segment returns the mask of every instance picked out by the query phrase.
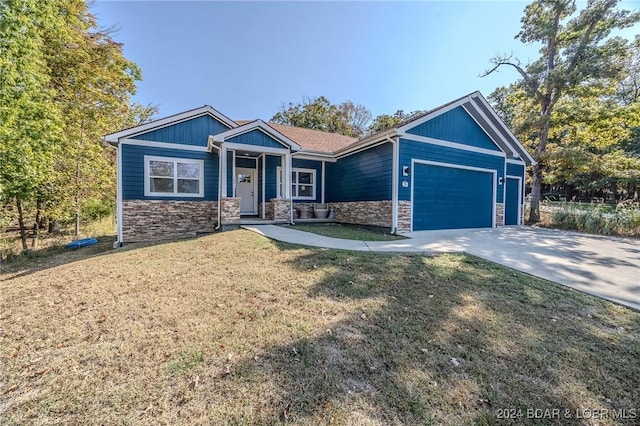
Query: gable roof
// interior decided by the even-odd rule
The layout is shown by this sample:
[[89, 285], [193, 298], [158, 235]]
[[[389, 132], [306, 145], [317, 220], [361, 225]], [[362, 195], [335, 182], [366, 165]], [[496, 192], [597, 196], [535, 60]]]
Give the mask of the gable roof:
[[398, 134], [403, 134], [408, 130], [456, 108], [461, 107], [470, 115], [489, 137], [501, 150], [507, 154], [507, 158], [514, 157], [520, 157], [528, 166], [537, 163], [512, 133], [479, 91], [476, 91], [469, 94], [444, 104], [416, 117], [413, 117], [397, 126], [396, 130]]
[[199, 117], [207, 114], [230, 128], [238, 127], [236, 123], [209, 105], [204, 106], [159, 119], [140, 125], [132, 127], [113, 133], [109, 134], [104, 137], [105, 141], [116, 145], [120, 139], [131, 137], [144, 133], [155, 130], [184, 121]]
[[279, 131], [263, 121], [259, 119], [257, 120], [251, 121], [221, 133], [212, 136], [213, 141], [222, 143], [226, 140], [254, 130], [260, 130], [282, 143], [289, 146], [294, 151], [298, 151], [302, 148], [299, 144]]
[[[357, 138], [346, 136], [339, 134], [286, 125], [272, 123], [268, 123], [269, 126], [296, 142], [305, 151], [328, 153], [333, 153], [358, 141]], [[235, 120], [239, 124], [250, 123], [246, 120]]]

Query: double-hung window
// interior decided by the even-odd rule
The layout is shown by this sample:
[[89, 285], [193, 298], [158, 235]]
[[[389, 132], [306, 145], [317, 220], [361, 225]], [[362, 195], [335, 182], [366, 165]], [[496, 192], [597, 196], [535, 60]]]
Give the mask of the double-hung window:
[[[296, 200], [315, 200], [316, 196], [316, 170], [312, 169], [293, 168], [291, 178], [291, 190], [292, 198]], [[282, 167], [277, 167], [278, 187], [278, 198], [283, 198], [284, 196], [282, 174]]]
[[145, 170], [145, 196], [164, 196], [187, 197], [204, 197], [204, 164], [203, 160], [186, 159], [164, 157], [144, 156]]

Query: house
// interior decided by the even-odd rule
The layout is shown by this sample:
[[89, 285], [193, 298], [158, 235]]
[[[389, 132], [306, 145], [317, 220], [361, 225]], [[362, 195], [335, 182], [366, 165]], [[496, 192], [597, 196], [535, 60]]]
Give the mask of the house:
[[327, 203], [334, 212], [336, 221], [382, 227], [394, 232], [440, 229], [491, 227], [522, 224], [525, 167], [535, 162], [478, 91], [434, 109], [399, 126], [359, 140], [341, 135], [269, 123], [261, 120], [235, 122], [208, 105], [108, 135], [105, 140], [117, 147], [117, 200], [118, 244], [136, 241], [153, 240], [207, 232], [239, 223], [245, 216], [278, 222], [295, 223], [294, 206], [300, 203]]

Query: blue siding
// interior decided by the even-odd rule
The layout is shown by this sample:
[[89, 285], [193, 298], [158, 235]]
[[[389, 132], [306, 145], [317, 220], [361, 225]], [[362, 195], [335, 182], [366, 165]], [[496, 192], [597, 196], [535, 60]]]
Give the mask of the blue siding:
[[[418, 159], [451, 164], [482, 168], [497, 171], [497, 178], [504, 177], [504, 165], [505, 159], [502, 157], [461, 150], [420, 142], [403, 139], [400, 139], [400, 149], [399, 185], [398, 194], [399, 200], [410, 200], [410, 196], [411, 190], [410, 185], [411, 181], [410, 176], [402, 176], [402, 170], [403, 166], [411, 166], [411, 159]], [[503, 193], [502, 186], [497, 186], [497, 202], [501, 204], [503, 197]], [[402, 181], [408, 181], [409, 187], [402, 187]]]
[[255, 169], [256, 167], [256, 161], [254, 158], [240, 157], [236, 157], [236, 167], [242, 168]]
[[319, 203], [321, 202], [322, 188], [322, 161], [308, 160], [297, 159], [293, 158], [292, 161], [292, 167], [297, 168], [312, 169], [316, 171], [315, 198], [314, 200], [294, 200], [294, 202], [314, 202]]
[[493, 223], [493, 174], [486, 172], [423, 164], [416, 164], [413, 171], [415, 184], [413, 206], [413, 230], [428, 230], [491, 227]]
[[266, 156], [265, 191], [265, 195], [266, 201], [277, 197], [277, 167], [281, 165], [281, 156], [276, 156], [268, 155]]
[[257, 129], [234, 137], [227, 140], [230, 142], [240, 144], [260, 146], [267, 147], [278, 148], [282, 149], [289, 148], [272, 137], [261, 131]]
[[208, 136], [223, 132], [229, 129], [229, 127], [209, 115], [205, 115], [161, 128], [156, 130], [152, 130], [134, 137], [136, 139], [162, 142], [201, 146], [207, 147], [208, 142]]
[[326, 163], [326, 187], [325, 192], [326, 202], [371, 201], [391, 200], [392, 196], [392, 146], [389, 142], [384, 144], [374, 147], [340, 159], [335, 163]]
[[474, 146], [491, 150], [500, 151], [500, 149], [489, 137], [467, 112], [462, 107], [458, 107], [408, 130], [407, 133]]
[[[123, 144], [117, 149], [121, 149], [122, 159], [122, 195], [124, 200], [137, 199], [164, 199], [187, 200], [217, 200], [218, 192], [218, 153], [199, 152], [129, 145]], [[204, 160], [204, 197], [144, 197], [144, 155]]]
[[518, 198], [520, 180], [507, 178], [506, 180], [505, 211], [505, 225], [518, 225], [518, 213], [520, 205]]
[[507, 175], [516, 176], [524, 178], [524, 171], [525, 167], [522, 165], [507, 163]]
[[226, 158], [227, 160], [227, 168], [226, 172], [227, 176], [227, 196], [230, 197], [234, 197], [233, 190], [234, 171], [233, 166], [233, 155], [232, 153], [228, 153]]

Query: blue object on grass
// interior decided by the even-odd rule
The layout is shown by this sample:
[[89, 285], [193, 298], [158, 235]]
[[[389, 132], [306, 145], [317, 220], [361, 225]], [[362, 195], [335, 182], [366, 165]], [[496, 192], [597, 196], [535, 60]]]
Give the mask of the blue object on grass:
[[68, 249], [76, 249], [87, 246], [93, 245], [98, 243], [98, 240], [95, 238], [86, 238], [84, 239], [76, 240], [69, 243], [65, 246]]

